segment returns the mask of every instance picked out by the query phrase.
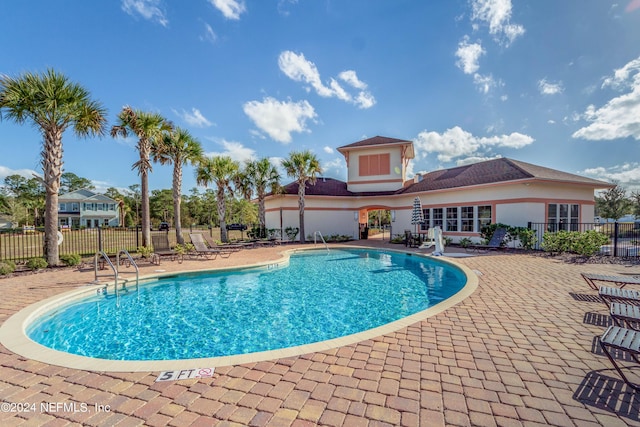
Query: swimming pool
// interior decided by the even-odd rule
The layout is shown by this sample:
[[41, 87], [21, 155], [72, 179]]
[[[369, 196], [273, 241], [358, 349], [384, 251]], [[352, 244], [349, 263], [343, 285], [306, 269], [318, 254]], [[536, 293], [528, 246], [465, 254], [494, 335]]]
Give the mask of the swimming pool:
[[163, 278], [142, 285], [139, 290], [120, 294], [119, 307], [115, 295], [97, 295], [39, 310], [37, 315], [29, 316], [23, 326], [29, 338], [58, 352], [105, 360], [144, 361], [198, 359], [268, 352], [275, 349], [304, 347], [310, 343], [325, 342], [369, 331], [425, 311], [457, 293], [464, 287], [468, 277], [461, 269], [448, 263], [404, 253], [355, 250], [306, 251], [292, 255], [289, 261], [236, 271], [182, 274]]

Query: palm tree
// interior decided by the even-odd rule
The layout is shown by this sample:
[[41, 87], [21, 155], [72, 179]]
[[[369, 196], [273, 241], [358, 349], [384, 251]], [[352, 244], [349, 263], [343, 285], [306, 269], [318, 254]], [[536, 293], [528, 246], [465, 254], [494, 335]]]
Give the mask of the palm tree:
[[151, 223], [150, 218], [149, 199], [148, 174], [152, 169], [150, 161], [150, 155], [152, 144], [162, 138], [164, 133], [170, 131], [172, 128], [171, 124], [159, 114], [135, 110], [128, 106], [124, 106], [118, 117], [118, 123], [111, 128], [111, 137], [121, 136], [125, 139], [131, 132], [138, 137], [138, 141], [137, 148], [139, 152], [139, 160], [133, 164], [132, 169], [137, 169], [141, 178], [142, 246], [149, 246], [150, 242], [150, 227]]
[[158, 161], [162, 164], [173, 164], [173, 179], [172, 183], [175, 227], [177, 243], [184, 244], [184, 239], [182, 235], [181, 222], [181, 199], [182, 169], [183, 165], [196, 163], [203, 157], [203, 150], [201, 144], [186, 130], [178, 127], [171, 132], [166, 133], [160, 143], [152, 145], [152, 153], [154, 161]]
[[42, 152], [43, 182], [45, 189], [45, 219], [44, 252], [47, 263], [51, 266], [59, 265], [59, 255], [57, 238], [58, 226], [58, 196], [63, 164], [62, 134], [71, 126], [77, 136], [84, 137], [104, 134], [106, 129], [106, 111], [100, 103], [91, 99], [88, 91], [81, 86], [68, 80], [69, 78], [49, 68], [44, 74], [26, 73], [16, 78], [0, 74], [0, 113], [20, 124], [29, 121], [42, 133], [44, 146]]
[[293, 177], [298, 182], [298, 191], [300, 242], [305, 244], [304, 218], [305, 196], [305, 191], [307, 182], [314, 186], [318, 174], [322, 174], [322, 169], [316, 156], [308, 150], [300, 152], [291, 152], [288, 157], [282, 161], [282, 165], [285, 169], [288, 176]]
[[233, 193], [231, 185], [239, 169], [239, 163], [233, 160], [228, 156], [216, 156], [212, 157], [204, 157], [197, 168], [196, 173], [197, 184], [205, 186], [214, 183], [217, 188], [217, 202], [221, 239], [224, 243], [228, 241], [225, 216], [226, 216], [226, 209], [225, 192]]
[[258, 217], [261, 237], [265, 237], [266, 218], [265, 217], [265, 199], [268, 188], [274, 193], [277, 192], [280, 186], [280, 175], [276, 167], [270, 162], [268, 158], [261, 158], [263, 159], [252, 161], [247, 161], [243, 172], [239, 175], [241, 178], [238, 183], [246, 197], [250, 198], [254, 190], [258, 201]]

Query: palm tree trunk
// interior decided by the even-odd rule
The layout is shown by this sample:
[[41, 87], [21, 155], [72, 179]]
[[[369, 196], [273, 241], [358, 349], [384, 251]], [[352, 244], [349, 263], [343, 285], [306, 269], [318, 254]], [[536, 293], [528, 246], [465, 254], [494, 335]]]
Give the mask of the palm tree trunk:
[[220, 225], [220, 231], [221, 239], [223, 243], [227, 243], [228, 239], [226, 227], [226, 218], [225, 220], [226, 212], [226, 205], [224, 188], [219, 186], [217, 191], [218, 213]]
[[173, 193], [174, 215], [176, 238], [178, 244], [184, 244], [184, 239], [182, 234], [181, 221], [181, 196], [180, 192], [182, 176], [182, 171], [181, 166], [182, 164], [180, 159], [175, 159], [173, 175]]
[[45, 132], [44, 137], [44, 146], [42, 154], [43, 158], [42, 163], [43, 164], [44, 184], [46, 193], [45, 206], [44, 256], [49, 266], [55, 266], [59, 265], [59, 255], [57, 239], [58, 225], [58, 194], [62, 169], [62, 131], [58, 129], [54, 129]]
[[304, 244], [306, 241], [305, 236], [304, 219], [305, 197], [305, 188], [306, 182], [301, 182], [303, 183], [299, 183], [298, 191], [299, 197], [299, 217], [300, 239], [300, 243]]
[[149, 199], [148, 178], [148, 173], [146, 169], [141, 171], [141, 210], [142, 216], [141, 220], [142, 232], [142, 246], [149, 247], [151, 242], [150, 223], [150, 203]]

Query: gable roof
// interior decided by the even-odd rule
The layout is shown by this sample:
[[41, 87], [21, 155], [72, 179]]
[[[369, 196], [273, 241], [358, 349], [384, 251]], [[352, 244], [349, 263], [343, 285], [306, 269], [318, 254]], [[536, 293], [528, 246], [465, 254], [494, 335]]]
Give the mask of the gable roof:
[[381, 145], [400, 144], [412, 144], [412, 141], [403, 140], [395, 138], [384, 137], [380, 136], [376, 136], [374, 137], [359, 141], [354, 143], [339, 147], [336, 149], [339, 151], [346, 148], [350, 148], [365, 147]]
[[410, 185], [399, 192], [404, 193], [411, 193], [496, 183], [521, 180], [542, 180], [587, 185], [596, 188], [609, 188], [613, 185], [606, 182], [568, 173], [507, 158], [499, 158], [491, 160], [453, 168], [436, 171], [423, 175], [421, 181]]
[[105, 195], [86, 189], [80, 189], [67, 193], [59, 195], [59, 201], [88, 201], [86, 200], [94, 201], [116, 203], [115, 200]]

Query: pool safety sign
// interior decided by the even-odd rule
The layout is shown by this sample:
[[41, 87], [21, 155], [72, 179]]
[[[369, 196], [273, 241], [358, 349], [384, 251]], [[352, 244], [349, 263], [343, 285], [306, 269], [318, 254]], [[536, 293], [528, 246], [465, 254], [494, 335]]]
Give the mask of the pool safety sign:
[[167, 371], [161, 372], [155, 382], [184, 380], [191, 379], [212, 378], [214, 372], [214, 368], [195, 368], [193, 369], [188, 369], [172, 371]]

